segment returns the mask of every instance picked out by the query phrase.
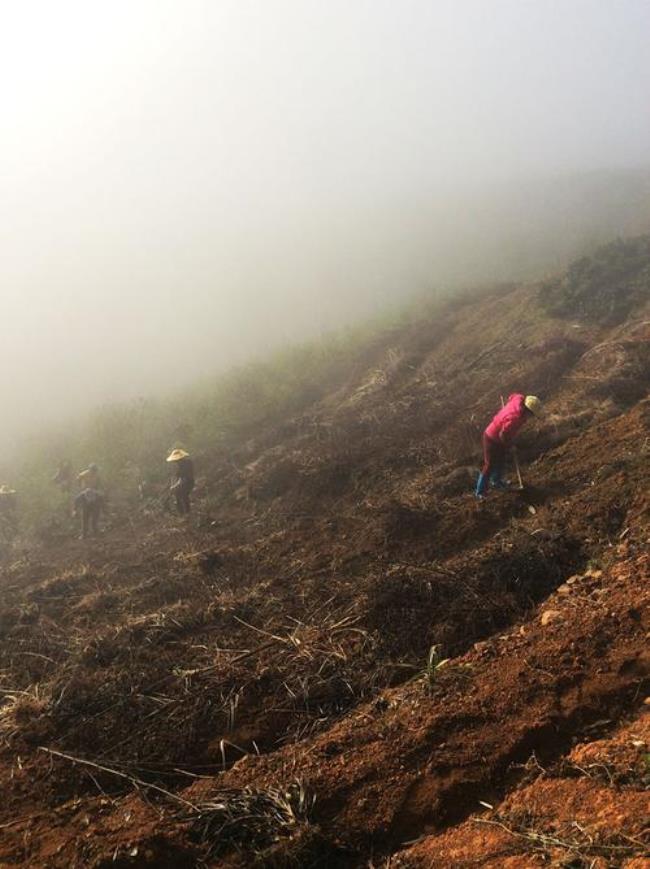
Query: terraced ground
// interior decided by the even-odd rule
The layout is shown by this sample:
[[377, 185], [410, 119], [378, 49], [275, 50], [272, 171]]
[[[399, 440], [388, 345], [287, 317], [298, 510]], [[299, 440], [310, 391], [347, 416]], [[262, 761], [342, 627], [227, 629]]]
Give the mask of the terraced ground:
[[[650, 294], [646, 260], [637, 258], [632, 269], [586, 288], [582, 271], [554, 283], [552, 315], [540, 303], [539, 286], [503, 288], [450, 305], [434, 319], [392, 330], [373, 343], [346, 381], [281, 425], [198, 456], [197, 511], [188, 525], [144, 503], [133, 517], [117, 509], [104, 536], [90, 543], [65, 538], [27, 549], [15, 546], [2, 563], [0, 626], [0, 866], [95, 867], [159, 866], [526, 867], [551, 865], [639, 868], [648, 864], [648, 621], [650, 517]], [[480, 453], [480, 432], [503, 396], [517, 390], [543, 395], [548, 414], [521, 437], [520, 454], [526, 489], [494, 494], [480, 505], [470, 494]]]

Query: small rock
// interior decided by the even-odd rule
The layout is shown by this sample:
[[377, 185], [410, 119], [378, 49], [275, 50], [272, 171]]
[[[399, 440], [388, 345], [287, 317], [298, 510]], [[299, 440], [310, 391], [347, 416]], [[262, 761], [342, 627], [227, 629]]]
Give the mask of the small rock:
[[551, 623], [562, 619], [562, 613], [558, 610], [549, 609], [544, 612], [541, 617], [541, 625], [546, 626]]
[[566, 585], [571, 585], [575, 584], [580, 581], [581, 577], [580, 575], [576, 574], [577, 575], [573, 575], [566, 580]]
[[563, 584], [557, 588], [557, 593], [560, 595], [565, 596], [571, 594], [572, 590], [570, 586], [567, 584]]

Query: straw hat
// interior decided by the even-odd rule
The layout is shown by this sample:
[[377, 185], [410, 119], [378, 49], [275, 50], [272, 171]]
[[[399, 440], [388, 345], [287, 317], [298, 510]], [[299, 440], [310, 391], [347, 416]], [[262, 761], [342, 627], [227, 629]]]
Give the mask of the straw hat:
[[182, 449], [177, 449], [172, 450], [172, 451], [165, 461], [170, 462], [174, 462], [189, 457], [189, 453]]
[[12, 489], [4, 483], [0, 488], [0, 495], [11, 495], [16, 494], [16, 490]]
[[542, 403], [538, 397], [533, 395], [527, 395], [524, 402], [527, 409], [535, 416], [539, 418], [543, 415], [543, 410]]

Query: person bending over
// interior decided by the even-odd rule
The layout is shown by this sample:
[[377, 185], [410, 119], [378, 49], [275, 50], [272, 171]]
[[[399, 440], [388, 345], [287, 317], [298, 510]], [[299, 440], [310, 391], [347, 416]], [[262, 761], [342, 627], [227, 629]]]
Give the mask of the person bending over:
[[511, 395], [484, 431], [482, 440], [484, 461], [476, 486], [475, 494], [478, 499], [484, 498], [491, 485], [496, 488], [506, 488], [507, 484], [503, 478], [507, 451], [513, 444], [519, 431], [530, 417], [540, 417], [542, 413], [542, 403], [538, 397], [516, 393]]

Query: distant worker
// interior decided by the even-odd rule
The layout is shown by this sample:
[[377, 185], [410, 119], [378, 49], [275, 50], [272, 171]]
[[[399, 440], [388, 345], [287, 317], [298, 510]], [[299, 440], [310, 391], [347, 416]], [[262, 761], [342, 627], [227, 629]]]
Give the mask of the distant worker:
[[96, 535], [99, 529], [99, 520], [101, 515], [105, 510], [105, 496], [98, 490], [90, 487], [86, 487], [74, 498], [75, 516], [81, 514], [81, 532], [80, 539], [86, 539], [89, 533]]
[[178, 512], [181, 515], [188, 515], [191, 509], [190, 496], [195, 484], [194, 475], [194, 468], [192, 460], [187, 452], [179, 448], [175, 448], [165, 460], [172, 464], [174, 476], [173, 481], [170, 487], [170, 492], [174, 495]]
[[90, 463], [86, 469], [80, 472], [77, 479], [82, 490], [87, 488], [95, 490], [99, 490], [101, 486], [98, 466], [94, 463]]
[[70, 492], [73, 480], [73, 470], [69, 461], [63, 459], [60, 463], [55, 474], [52, 478], [52, 482], [60, 488], [64, 492]]
[[4, 515], [11, 516], [15, 513], [16, 503], [16, 491], [5, 484], [0, 486], [0, 513]]
[[475, 495], [479, 499], [483, 499], [488, 491], [490, 484], [496, 488], [507, 488], [508, 484], [503, 478], [507, 451], [513, 444], [520, 429], [531, 416], [538, 417], [542, 416], [542, 403], [537, 396], [514, 393], [510, 395], [504, 406], [494, 417], [483, 433], [483, 445], [484, 463], [476, 485]]
[[5, 509], [12, 510], [15, 506], [15, 499], [16, 491], [7, 485], [5, 484], [0, 486], [0, 504]]
[[3, 528], [15, 532], [17, 527], [16, 508], [16, 491], [5, 484], [0, 486], [0, 516]]

